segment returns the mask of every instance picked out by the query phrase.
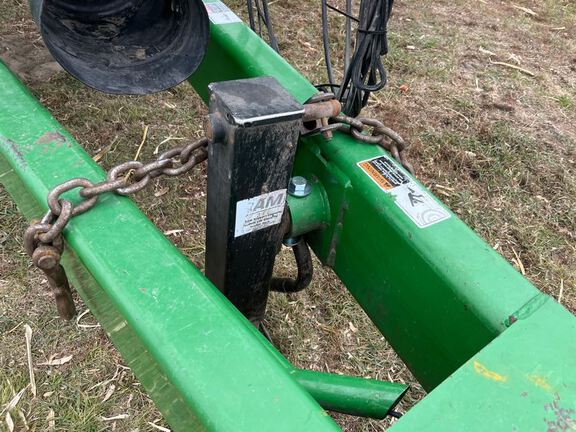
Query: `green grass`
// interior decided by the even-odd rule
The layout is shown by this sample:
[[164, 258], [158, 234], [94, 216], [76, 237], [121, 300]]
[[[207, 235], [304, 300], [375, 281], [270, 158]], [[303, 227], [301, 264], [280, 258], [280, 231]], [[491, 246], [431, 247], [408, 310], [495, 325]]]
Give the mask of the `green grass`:
[[567, 109], [571, 109], [574, 107], [574, 103], [570, 97], [566, 96], [559, 96], [557, 100], [561, 108]]

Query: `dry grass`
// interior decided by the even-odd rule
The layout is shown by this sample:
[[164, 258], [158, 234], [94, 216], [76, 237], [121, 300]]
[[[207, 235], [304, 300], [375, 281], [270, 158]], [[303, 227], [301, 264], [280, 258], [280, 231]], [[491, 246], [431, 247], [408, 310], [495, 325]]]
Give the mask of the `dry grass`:
[[[534, 10], [535, 16], [513, 6], [512, 2], [418, 1], [397, 1], [390, 35], [392, 52], [387, 59], [389, 86], [374, 96], [366, 113], [383, 119], [411, 141], [410, 155], [418, 168], [418, 176], [464, 220], [517, 267], [523, 266], [527, 277], [543, 290], [556, 298], [563, 285], [563, 305], [576, 312], [576, 130], [576, 8], [571, 0], [517, 1], [513, 4]], [[5, 191], [0, 190], [0, 402], [2, 406], [29, 382], [23, 326], [27, 323], [33, 328], [32, 350], [39, 396], [33, 400], [28, 389], [11, 414], [18, 429], [23, 429], [21, 411], [31, 430], [47, 431], [53, 414], [56, 431], [155, 430], [148, 424], [161, 417], [100, 329], [62, 323], [57, 318], [43, 277], [31, 267], [22, 249], [21, 236], [25, 223]], [[106, 96], [93, 92], [62, 73], [52, 74], [51, 67], [37, 69], [42, 50], [23, 1], [0, 0], [0, 56], [20, 62], [19, 71], [33, 92], [72, 133], [92, 156], [107, 148], [100, 162], [106, 168], [135, 155], [145, 125], [151, 129], [140, 159], [150, 159], [157, 144], [169, 137], [199, 137], [198, 118], [205, 110], [189, 86], [181, 86], [161, 94], [139, 98]], [[296, 366], [412, 382], [413, 378], [329, 269], [319, 268], [311, 289], [294, 296], [271, 295], [268, 323], [277, 345]], [[153, 193], [137, 195], [137, 202], [162, 230], [185, 230], [170, 237], [198, 267], [203, 265], [205, 175], [200, 171], [187, 178], [156, 181]], [[282, 51], [287, 58], [313, 81], [324, 81], [317, 2], [289, 0], [272, 4]], [[337, 420], [349, 431], [384, 431], [388, 423], [337, 416]], [[44, 361], [71, 355], [73, 359], [60, 366], [38, 366]], [[293, 272], [288, 254], [278, 262], [278, 273]], [[404, 405], [405, 409], [423, 395], [417, 384]], [[506, 62], [534, 72], [534, 77], [493, 62]], [[129, 414], [125, 419], [105, 421], [101, 418]], [[399, 90], [401, 85], [409, 86], [406, 94]], [[342, 36], [335, 24], [332, 34]], [[91, 324], [89, 314], [81, 322]], [[241, 0], [233, 3], [240, 12]]]

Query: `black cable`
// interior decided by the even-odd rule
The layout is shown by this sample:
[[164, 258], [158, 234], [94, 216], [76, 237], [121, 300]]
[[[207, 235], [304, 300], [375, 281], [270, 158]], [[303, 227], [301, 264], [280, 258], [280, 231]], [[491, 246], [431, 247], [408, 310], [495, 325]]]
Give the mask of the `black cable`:
[[[367, 105], [370, 94], [383, 88], [387, 81], [386, 71], [382, 62], [382, 56], [388, 53], [387, 32], [387, 24], [392, 10], [393, 0], [360, 0], [360, 11], [358, 19], [352, 16], [352, 0], [345, 0], [346, 11], [341, 10], [328, 3], [328, 0], [321, 0], [323, 49], [327, 73], [328, 83], [316, 86], [318, 89], [332, 91], [337, 88], [337, 98], [341, 101], [344, 113], [353, 117], [358, 116], [363, 108]], [[344, 68], [342, 83], [337, 84], [335, 80], [331, 56], [328, 11], [332, 10], [346, 17], [345, 28]], [[274, 50], [279, 52], [278, 44], [273, 28], [269, 11], [268, 0], [247, 0], [250, 27], [262, 37], [263, 26], [268, 34], [269, 43]], [[352, 51], [352, 21], [357, 24], [356, 35], [354, 42], [354, 47]]]
[[249, 21], [250, 28], [254, 31], [255, 31], [254, 9], [254, 8], [252, 0], [247, 0], [247, 5]]
[[326, 67], [328, 81], [331, 86], [334, 85], [334, 79], [331, 59], [330, 56], [329, 38], [328, 21], [328, 5], [326, 0], [322, 0], [322, 6], [321, 10], [322, 14], [322, 26], [323, 46], [324, 56]]
[[326, 9], [330, 9], [356, 22], [359, 22], [358, 18], [352, 16], [351, 11], [351, 0], [347, 0], [346, 9], [348, 10], [344, 11], [343, 11], [325, 2]]
[[258, 13], [258, 34], [261, 38], [262, 36], [262, 27], [263, 15], [260, 6], [260, 2], [259, 0], [255, 0], [257, 15]]
[[278, 43], [274, 33], [268, 7], [268, 0], [262, 0], [262, 7], [264, 14], [264, 20], [267, 30], [270, 44], [273, 49], [277, 52], [279, 51]]
[[382, 56], [388, 53], [387, 32], [387, 24], [392, 10], [393, 0], [361, 0], [355, 43], [355, 48], [351, 58], [347, 58], [351, 43], [348, 29], [353, 19], [350, 14], [351, 6], [347, 1], [345, 13], [329, 5], [326, 0], [322, 0], [322, 17], [324, 53], [328, 78], [331, 87], [334, 87], [333, 70], [330, 57], [327, 9], [332, 9], [346, 16], [345, 65], [344, 76], [337, 95], [343, 106], [343, 112], [352, 117], [356, 117], [367, 103], [370, 93], [381, 89], [386, 85], [387, 79], [386, 72], [382, 62]]
[[[268, 0], [247, 0], [247, 5], [250, 28], [262, 38], [262, 28], [264, 27], [267, 33], [270, 46], [277, 52], [279, 52], [278, 42], [274, 32], [269, 10]], [[256, 10], [257, 20], [256, 22], [255, 11]]]
[[345, 37], [345, 41], [344, 64], [344, 70], [347, 70], [349, 67], [351, 57], [352, 43], [352, 19], [353, 21], [352, 14], [352, 0], [346, 0], [346, 6]]

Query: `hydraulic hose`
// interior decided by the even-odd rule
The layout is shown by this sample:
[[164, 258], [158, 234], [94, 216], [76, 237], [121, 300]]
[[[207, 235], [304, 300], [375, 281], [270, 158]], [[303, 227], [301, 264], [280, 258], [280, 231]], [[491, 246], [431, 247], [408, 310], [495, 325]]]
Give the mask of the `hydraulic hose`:
[[297, 266], [298, 272], [296, 279], [286, 278], [272, 278], [270, 285], [270, 290], [272, 291], [286, 293], [293, 293], [301, 291], [307, 287], [308, 287], [312, 280], [313, 274], [313, 265], [310, 251], [308, 245], [303, 241], [301, 241], [292, 247]]

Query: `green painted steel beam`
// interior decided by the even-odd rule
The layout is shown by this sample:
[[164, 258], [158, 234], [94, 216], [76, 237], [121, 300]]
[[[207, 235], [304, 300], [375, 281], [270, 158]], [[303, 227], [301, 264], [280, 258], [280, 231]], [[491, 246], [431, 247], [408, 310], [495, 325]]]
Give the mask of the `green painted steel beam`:
[[[294, 379], [274, 348], [176, 248], [157, 229], [128, 198], [110, 194], [103, 197], [95, 208], [71, 221], [63, 234], [68, 246], [64, 264], [73, 284], [175, 431], [334, 431], [340, 428]], [[9, 71], [0, 62], [0, 178], [27, 218], [36, 218], [46, 211], [46, 195], [51, 188], [73, 177], [84, 177], [96, 182], [104, 179], [104, 173], [97, 165]], [[69, 196], [73, 201], [79, 197], [73, 191]]]
[[[479, 383], [469, 370], [475, 359], [483, 366], [475, 368], [493, 377], [506, 371], [506, 348], [518, 350], [515, 360], [520, 376], [532, 368], [545, 367], [544, 379], [552, 386], [572, 386], [572, 381], [558, 378], [573, 373], [569, 360], [557, 365], [552, 359], [574, 352], [574, 317], [536, 289], [417, 182], [409, 176], [379, 148], [363, 144], [339, 133], [330, 142], [318, 137], [302, 140], [299, 146], [294, 173], [317, 180], [325, 193], [329, 208], [324, 228], [306, 237], [319, 258], [333, 268], [426, 389], [438, 388], [396, 425], [396, 429], [415, 430], [431, 428], [435, 407], [453, 407], [461, 420], [446, 424], [446, 430], [457, 424], [468, 429], [467, 413], [473, 413], [469, 421], [481, 422], [483, 410], [476, 410], [463, 395]], [[175, 430], [337, 430], [336, 426], [292, 378], [286, 360], [255, 331], [202, 275], [181, 255], [125, 197], [106, 196], [99, 207], [73, 221], [64, 234], [73, 252], [65, 255], [65, 265], [84, 298]], [[41, 215], [49, 188], [76, 175], [99, 181], [104, 174], [71, 138], [4, 68], [0, 68], [0, 177], [28, 217]], [[229, 15], [228, 23], [212, 25], [211, 45], [203, 65], [190, 81], [205, 99], [209, 82], [266, 75], [275, 76], [301, 103], [316, 92], [313, 86], [240, 22]], [[387, 190], [374, 172], [358, 166], [374, 159], [389, 172], [406, 179], [416, 197], [444, 216], [444, 220], [421, 228], [398, 190]], [[503, 406], [516, 390], [513, 385], [485, 395], [495, 404]], [[147, 246], [141, 250], [125, 249], [125, 238], [137, 238]], [[547, 353], [523, 355], [532, 340], [537, 341]], [[501, 410], [499, 427], [512, 425], [514, 420]], [[316, 211], [295, 217], [310, 222]], [[450, 395], [463, 399], [451, 406]], [[515, 414], [530, 406], [519, 404]]]
[[[419, 227], [398, 203], [394, 194], [385, 191], [357, 164], [386, 154], [378, 147], [359, 143], [339, 132], [329, 142], [319, 136], [301, 141], [297, 155], [294, 173], [319, 180], [328, 195], [331, 221], [325, 229], [307, 237], [316, 254], [323, 262], [331, 266], [425, 388], [432, 389], [507, 328], [510, 317], [541, 294], [497, 253], [416, 181], [410, 182], [449, 218], [425, 228]], [[189, 80], [201, 96], [206, 99], [206, 89], [209, 82], [260, 76], [274, 76], [302, 103], [317, 91], [311, 84], [242, 23], [229, 20], [225, 24], [212, 25], [210, 46], [204, 62]], [[403, 172], [396, 162], [390, 161], [394, 169]], [[211, 19], [218, 22], [220, 17], [212, 14]]]
[[441, 385], [414, 407], [391, 428], [391, 432], [440, 431], [444, 432], [529, 431], [575, 431], [576, 425], [576, 320], [572, 314], [552, 299], [547, 299], [534, 313], [527, 316], [520, 315], [515, 323], [486, 347], [475, 355]]

